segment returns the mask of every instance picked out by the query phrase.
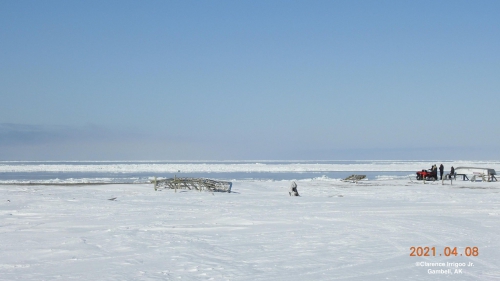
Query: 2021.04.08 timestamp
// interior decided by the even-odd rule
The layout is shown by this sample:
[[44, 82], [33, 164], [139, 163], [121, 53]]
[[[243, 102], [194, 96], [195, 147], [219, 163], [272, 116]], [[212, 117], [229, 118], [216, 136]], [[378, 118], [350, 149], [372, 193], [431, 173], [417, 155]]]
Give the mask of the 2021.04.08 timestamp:
[[436, 247], [410, 247], [410, 256], [451, 256], [474, 256], [474, 257], [479, 255], [479, 251], [478, 247], [465, 247], [463, 253], [460, 253], [457, 249], [457, 247], [444, 247], [442, 253], [439, 253], [436, 251]]

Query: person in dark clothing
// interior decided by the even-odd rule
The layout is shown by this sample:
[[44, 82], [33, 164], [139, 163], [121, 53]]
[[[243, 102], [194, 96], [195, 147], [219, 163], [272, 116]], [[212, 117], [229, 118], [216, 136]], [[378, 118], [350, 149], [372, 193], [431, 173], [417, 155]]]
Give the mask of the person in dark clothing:
[[440, 174], [440, 180], [442, 180], [443, 175], [444, 171], [444, 167], [442, 163], [439, 168]]
[[451, 167], [450, 176], [450, 180], [453, 176], [454, 179], [456, 179], [455, 170], [453, 166]]

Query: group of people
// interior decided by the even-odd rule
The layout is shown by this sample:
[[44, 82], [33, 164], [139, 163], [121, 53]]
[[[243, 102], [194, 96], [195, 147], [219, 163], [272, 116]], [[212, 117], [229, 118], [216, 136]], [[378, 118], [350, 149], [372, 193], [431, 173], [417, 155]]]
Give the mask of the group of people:
[[[440, 179], [441, 180], [443, 179], [444, 169], [444, 167], [442, 163], [439, 167]], [[456, 178], [455, 171], [454, 167], [452, 165], [449, 176], [450, 178], [452, 177]], [[438, 165], [433, 165], [431, 169], [431, 170], [436, 176], [435, 176], [437, 180], [437, 166]]]
[[[289, 189], [289, 195], [292, 196], [300, 196], [297, 189], [297, 184], [294, 182], [293, 181]], [[436, 181], [437, 179], [437, 172], [438, 168], [437, 165], [433, 165], [431, 169], [432, 174], [435, 175]], [[444, 169], [444, 167], [442, 163], [439, 167], [440, 179], [441, 180], [443, 179]], [[456, 176], [454, 167], [452, 166], [450, 171], [449, 178], [451, 179], [452, 177], [456, 179]]]

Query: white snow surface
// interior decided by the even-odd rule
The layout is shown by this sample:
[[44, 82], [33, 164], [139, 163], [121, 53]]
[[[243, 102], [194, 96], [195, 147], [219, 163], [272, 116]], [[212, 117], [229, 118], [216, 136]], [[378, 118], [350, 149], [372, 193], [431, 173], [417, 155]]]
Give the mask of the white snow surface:
[[[323, 179], [297, 181], [300, 197], [290, 197], [288, 193], [289, 181], [261, 181], [243, 180], [233, 182], [233, 193], [215, 193], [180, 190], [163, 190], [155, 192], [151, 184], [84, 185], [78, 186], [4, 185], [0, 187], [0, 280], [500, 280], [500, 182], [444, 182], [418, 182], [407, 179], [382, 179], [352, 183]], [[410, 247], [436, 247], [436, 256], [422, 257], [410, 256]], [[462, 274], [430, 274], [428, 270], [462, 269]], [[458, 256], [444, 256], [444, 247], [457, 247]], [[465, 256], [465, 247], [478, 247], [478, 256]]]

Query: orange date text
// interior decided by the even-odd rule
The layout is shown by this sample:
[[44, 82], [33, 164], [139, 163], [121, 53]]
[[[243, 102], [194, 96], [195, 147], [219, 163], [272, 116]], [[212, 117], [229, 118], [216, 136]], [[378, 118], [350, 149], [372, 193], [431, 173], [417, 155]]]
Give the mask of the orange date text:
[[444, 247], [441, 251], [435, 247], [416, 247], [412, 246], [410, 249], [410, 256], [416, 256], [420, 257], [425, 256], [425, 257], [430, 256], [447, 256], [445, 257], [454, 256], [465, 256], [469, 257], [471, 256], [475, 257], [479, 255], [479, 251], [478, 247], [466, 247], [462, 250], [458, 250], [457, 247]]

